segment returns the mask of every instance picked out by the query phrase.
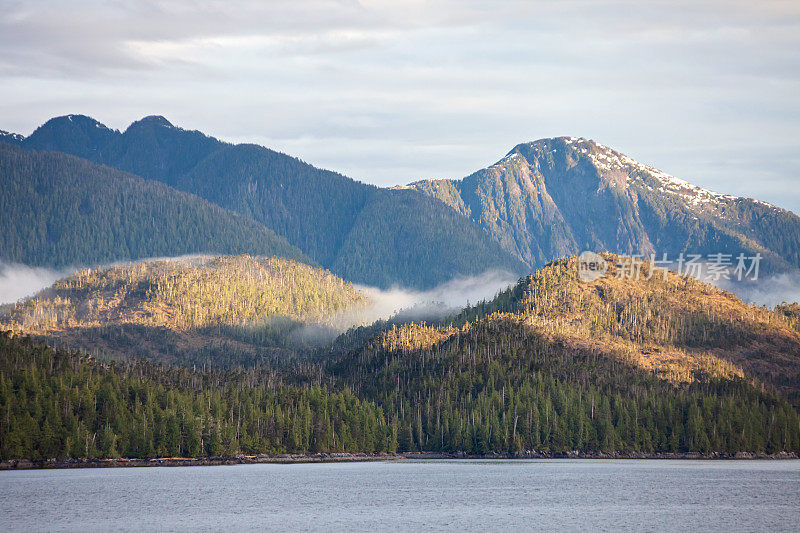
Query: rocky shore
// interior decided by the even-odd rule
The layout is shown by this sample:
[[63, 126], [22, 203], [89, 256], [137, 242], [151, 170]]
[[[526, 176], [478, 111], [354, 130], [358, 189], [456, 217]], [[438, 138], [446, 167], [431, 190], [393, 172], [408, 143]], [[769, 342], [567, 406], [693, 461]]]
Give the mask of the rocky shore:
[[559, 452], [523, 451], [512, 453], [493, 452], [480, 455], [463, 453], [413, 452], [392, 454], [388, 453], [337, 453], [258, 455], [240, 455], [228, 457], [187, 458], [177, 457], [140, 459], [136, 458], [104, 459], [81, 459], [32, 461], [24, 459], [7, 460], [0, 462], [0, 470], [74, 468], [98, 468], [172, 466], [207, 466], [249, 464], [283, 464], [380, 461], [409, 459], [414, 460], [453, 459], [646, 459], [715, 460], [798, 459], [798, 454], [783, 452], [775, 454], [766, 454], [743, 452], [732, 454], [712, 452], [708, 453], [691, 452], [685, 453], [606, 452], [587, 452], [577, 451]]

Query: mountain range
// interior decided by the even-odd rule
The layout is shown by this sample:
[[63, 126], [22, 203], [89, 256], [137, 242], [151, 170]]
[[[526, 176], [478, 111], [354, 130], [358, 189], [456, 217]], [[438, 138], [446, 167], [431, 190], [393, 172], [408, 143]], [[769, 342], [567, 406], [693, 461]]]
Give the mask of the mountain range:
[[[160, 116], [144, 117], [120, 133], [87, 116], [71, 115], [51, 119], [27, 137], [3, 131], [0, 141], [31, 151], [62, 152], [150, 180], [200, 198], [256, 223], [263, 234], [272, 231], [297, 249], [280, 255], [297, 258], [297, 252], [349, 281], [385, 287], [397, 285], [424, 289], [458, 276], [468, 276], [494, 268], [521, 275], [562, 256], [587, 250], [675, 258], [682, 254], [762, 254], [762, 273], [790, 271], [800, 267], [800, 218], [792, 213], [760, 201], [711, 192], [638, 162], [610, 148], [582, 138], [560, 137], [519, 144], [498, 162], [459, 180], [425, 180], [389, 189], [363, 184], [335, 172], [319, 169], [290, 156], [257, 145], [225, 143], [199, 132], [181, 129]], [[19, 245], [0, 247], [0, 259], [44, 265], [89, 264], [100, 261], [145, 257], [150, 248], [166, 251], [163, 245], [128, 246], [128, 251], [95, 245], [95, 253], [65, 253], [80, 237], [73, 232], [75, 221], [47, 226], [52, 250], [38, 254]], [[171, 255], [187, 252], [255, 252], [254, 248], [234, 243], [224, 249], [215, 243], [202, 246], [177, 245]], [[9, 196], [20, 190], [4, 186], [4, 203], [25, 206], [25, 197]], [[66, 171], [81, 190], [95, 192], [96, 186], [90, 179], [82, 183]], [[55, 205], [36, 205], [35, 210], [46, 217], [61, 207]], [[40, 173], [21, 180], [60, 182], [57, 172], [44, 179]], [[28, 231], [6, 219], [2, 225], [13, 234]], [[59, 201], [70, 203], [79, 191], [59, 193]], [[17, 243], [29, 239], [25, 234], [5, 237]], [[13, 163], [7, 163], [2, 177], [7, 180]], [[13, 164], [22, 165], [18, 153]], [[92, 224], [84, 219], [78, 227]], [[0, 155], [10, 158], [7, 148]]]
[[163, 184], [59, 152], [29, 151], [0, 142], [0, 259], [7, 262], [54, 266], [78, 266], [149, 257], [173, 256], [201, 252], [232, 253], [241, 252], [265, 255], [274, 255], [310, 262], [306, 255], [269, 229], [251, 219], [231, 212], [191, 194], [181, 192]]
[[[162, 117], [145, 117], [120, 133], [86, 116], [71, 115], [50, 120], [27, 137], [3, 132], [0, 142], [0, 259], [33, 265], [88, 266], [31, 298], [0, 308], [0, 459], [160, 457], [329, 452], [419, 452], [522, 455], [711, 453], [794, 454], [800, 453], [800, 311], [796, 303], [760, 308], [703, 282], [644, 263], [641, 278], [623, 277], [616, 252], [627, 254], [762, 254], [764, 272], [787, 272], [799, 268], [800, 224], [797, 215], [762, 202], [714, 193], [680, 180], [589, 140], [561, 136], [518, 145], [495, 164], [459, 180], [428, 180], [388, 189], [367, 185], [260, 146], [231, 144], [174, 126]], [[340, 332], [334, 318], [362, 311], [375, 293], [355, 284], [425, 288], [493, 269], [520, 275], [518, 282], [491, 299], [424, 322], [411, 312]], [[609, 270], [600, 278], [579, 281], [579, 250], [600, 250]], [[323, 343], [296, 342], [320, 331], [328, 335]]]
[[[113, 130], [86, 116], [70, 115], [52, 119], [25, 138], [8, 135], [4, 138], [27, 150], [63, 152], [165, 184], [177, 190], [194, 194], [270, 229], [298, 248], [314, 262], [351, 281], [385, 287], [396, 285], [420, 288], [430, 287], [457, 276], [474, 275], [493, 268], [523, 274], [527, 266], [504, 250], [481, 228], [436, 200], [414, 191], [387, 190], [361, 183], [331, 171], [318, 169], [295, 158], [255, 145], [231, 145], [200, 133], [175, 127], [162, 117], [147, 117], [130, 125], [124, 132]], [[36, 257], [16, 257], [21, 262], [42, 261]], [[14, 221], [6, 220], [3, 226], [11, 229]]]

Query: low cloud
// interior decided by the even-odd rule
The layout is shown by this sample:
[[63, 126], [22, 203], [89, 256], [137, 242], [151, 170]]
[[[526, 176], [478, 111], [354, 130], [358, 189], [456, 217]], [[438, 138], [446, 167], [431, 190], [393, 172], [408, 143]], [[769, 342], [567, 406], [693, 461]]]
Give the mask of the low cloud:
[[56, 281], [73, 273], [75, 269], [67, 269], [57, 270], [40, 267], [32, 267], [20, 264], [8, 263], [0, 263], [0, 304], [6, 304], [13, 303], [23, 298], [29, 297], [50, 286]]
[[800, 271], [778, 274], [764, 277], [754, 281], [737, 283], [725, 281], [717, 284], [720, 288], [731, 292], [744, 301], [772, 307], [783, 302], [800, 302]]
[[355, 286], [358, 290], [369, 298], [371, 303], [364, 307], [349, 310], [331, 317], [322, 324], [310, 324], [293, 333], [293, 338], [304, 343], [319, 344], [330, 341], [339, 334], [353, 327], [369, 325], [379, 320], [384, 320], [395, 317], [410, 321], [438, 319], [458, 312], [467, 305], [490, 299], [517, 281], [517, 277], [505, 271], [491, 270], [478, 275], [469, 277], [458, 277], [426, 291], [410, 290], [397, 287], [386, 290], [367, 286]]
[[493, 298], [496, 294], [517, 281], [516, 277], [505, 271], [492, 270], [476, 276], [455, 278], [427, 291], [418, 291], [395, 288], [384, 290], [368, 287], [356, 287], [367, 295], [374, 302], [365, 312], [365, 322], [370, 323], [376, 320], [389, 318], [399, 313], [411, 319], [438, 318], [460, 310], [468, 304]]

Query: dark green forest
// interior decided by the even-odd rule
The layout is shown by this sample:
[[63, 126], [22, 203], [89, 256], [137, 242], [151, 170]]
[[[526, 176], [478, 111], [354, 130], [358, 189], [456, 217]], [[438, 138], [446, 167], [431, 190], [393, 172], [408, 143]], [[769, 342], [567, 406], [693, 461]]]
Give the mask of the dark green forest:
[[295, 451], [391, 451], [395, 449], [394, 431], [381, 409], [373, 403], [361, 401], [347, 389], [335, 393], [324, 386], [307, 385], [302, 387], [285, 384], [279, 374], [263, 370], [228, 372], [191, 370], [183, 367], [169, 367], [140, 362], [102, 364], [75, 351], [55, 350], [26, 338], [12, 338], [2, 333], [0, 344], [0, 459], [27, 457], [33, 459], [94, 457], [101, 458], [130, 457], [191, 457]]
[[193, 195], [177, 191], [160, 183], [147, 180], [61, 153], [28, 151], [0, 142], [0, 260], [31, 265], [58, 266], [89, 265], [119, 260], [201, 253], [249, 253], [257, 255], [273, 255], [310, 262], [308, 258], [284, 239], [257, 222], [225, 210]]
[[511, 320], [489, 318], [431, 344], [424, 325], [408, 332], [409, 343], [395, 328], [382, 339], [328, 364], [299, 364], [277, 370], [259, 369], [219, 371], [162, 366], [140, 361], [104, 363], [71, 351], [53, 349], [24, 338], [0, 337], [0, 457], [33, 459], [98, 457], [209, 456], [245, 453], [414, 451], [418, 450], [473, 453], [526, 451], [563, 452], [571, 450], [621, 452], [757, 452], [800, 451], [800, 418], [792, 405], [742, 379], [712, 379], [677, 385], [591, 350], [581, 351], [547, 341]]

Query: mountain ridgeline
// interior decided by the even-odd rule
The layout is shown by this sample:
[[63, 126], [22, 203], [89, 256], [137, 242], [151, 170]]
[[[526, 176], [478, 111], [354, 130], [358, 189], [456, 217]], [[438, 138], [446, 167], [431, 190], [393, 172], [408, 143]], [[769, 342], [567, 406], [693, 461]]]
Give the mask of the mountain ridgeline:
[[[569, 137], [544, 139], [516, 146], [502, 160], [461, 180], [424, 180], [402, 188], [384, 189], [361, 183], [334, 172], [319, 169], [282, 153], [251, 144], [231, 145], [197, 131], [186, 131], [157, 116], [144, 117], [119, 133], [86, 116], [72, 115], [51, 119], [26, 138], [5, 132], [0, 140], [27, 149], [65, 152], [191, 193], [269, 228], [314, 261], [349, 281], [385, 287], [397, 285], [424, 289], [450, 279], [496, 269], [522, 274], [555, 259], [585, 250], [663, 256], [675, 261], [680, 254], [761, 254], [763, 273], [784, 272], [800, 268], [800, 219], [794, 214], [759, 201], [711, 192], [637, 162], [616, 151], [589, 140]], [[18, 260], [27, 262], [24, 253], [17, 253]], [[252, 251], [234, 246], [235, 253]]]
[[108, 128], [88, 117], [72, 115], [50, 120], [25, 139], [13, 138], [14, 143], [27, 149], [65, 152], [189, 192], [266, 226], [298, 248], [315, 262], [350, 281], [385, 287], [396, 285], [425, 289], [457, 276], [474, 275], [494, 268], [521, 274], [526, 266], [503, 249], [482, 229], [437, 201], [415, 191], [386, 190], [358, 182], [334, 172], [318, 169], [295, 158], [255, 145], [230, 145], [200, 133], [175, 127], [162, 117], [147, 117], [132, 124], [122, 133]]
[[637, 162], [618, 152], [589, 140], [569, 137], [558, 137], [518, 145], [497, 163], [459, 180], [428, 180], [412, 183], [412, 187], [440, 200], [484, 228], [508, 251], [527, 263], [536, 266], [564, 256], [590, 250], [661, 257], [665, 254], [674, 261], [682, 253], [706, 256], [714, 253], [751, 255], [762, 253], [764, 272], [780, 272], [800, 267], [800, 219], [795, 214], [755, 200], [714, 193]]

